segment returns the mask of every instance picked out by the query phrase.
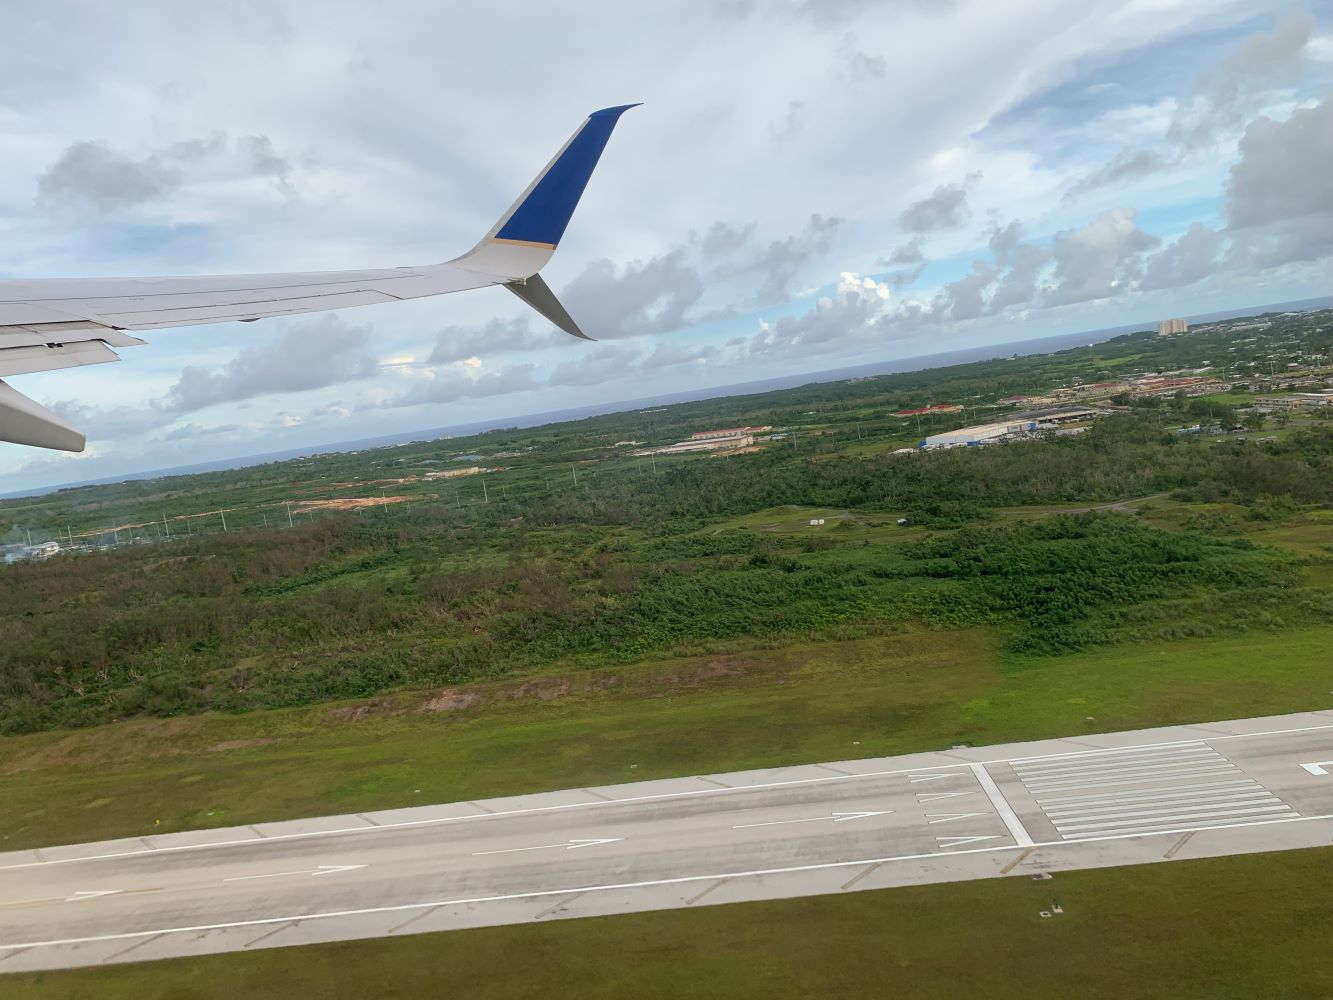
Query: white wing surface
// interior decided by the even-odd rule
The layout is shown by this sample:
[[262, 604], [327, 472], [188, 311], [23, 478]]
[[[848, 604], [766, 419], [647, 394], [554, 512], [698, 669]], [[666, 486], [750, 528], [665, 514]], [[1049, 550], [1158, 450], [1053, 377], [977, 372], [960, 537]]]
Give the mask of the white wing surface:
[[[504, 285], [568, 334], [587, 339], [537, 273], [555, 251], [618, 118], [633, 104], [592, 113], [488, 234], [468, 254], [444, 263], [388, 269], [192, 277], [0, 280], [0, 377], [120, 360], [114, 349], [144, 344], [129, 332], [233, 321], [248, 322], [271, 317], [378, 304], [497, 285]], [[0, 381], [0, 441], [71, 451], [83, 451], [85, 436], [58, 416]]]

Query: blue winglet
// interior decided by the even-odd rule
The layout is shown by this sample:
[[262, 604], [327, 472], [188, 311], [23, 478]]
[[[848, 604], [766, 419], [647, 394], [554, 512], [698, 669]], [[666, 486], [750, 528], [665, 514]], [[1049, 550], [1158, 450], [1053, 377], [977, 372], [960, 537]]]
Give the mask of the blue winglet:
[[631, 104], [594, 111], [539, 179], [495, 235], [494, 239], [553, 247], [559, 243], [602, 152], [620, 116], [638, 104]]

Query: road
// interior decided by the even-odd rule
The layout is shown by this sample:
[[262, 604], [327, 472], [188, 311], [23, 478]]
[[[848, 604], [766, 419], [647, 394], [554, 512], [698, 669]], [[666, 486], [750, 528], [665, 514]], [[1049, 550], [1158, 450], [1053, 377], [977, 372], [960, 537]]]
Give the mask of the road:
[[559, 918], [798, 896], [987, 877], [1028, 877], [1068, 869], [1157, 862], [1328, 844], [1333, 833], [1333, 711], [1278, 717], [687, 778], [0, 854], [0, 972], [108, 963]]

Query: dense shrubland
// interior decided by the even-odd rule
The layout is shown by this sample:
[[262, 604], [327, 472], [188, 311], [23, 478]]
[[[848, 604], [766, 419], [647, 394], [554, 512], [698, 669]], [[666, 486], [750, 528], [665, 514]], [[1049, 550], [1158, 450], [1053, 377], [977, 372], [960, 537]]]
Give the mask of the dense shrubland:
[[[1172, 490], [1193, 496], [1213, 490], [1254, 510], [1328, 501], [1330, 433], [1314, 429], [1280, 444], [1178, 442], [1127, 416], [1072, 440], [894, 458], [746, 456], [729, 462], [695, 462], [658, 477], [603, 477], [581, 492], [577, 512], [544, 496], [464, 509], [422, 504], [414, 512], [333, 517], [280, 532], [243, 532], [9, 568], [0, 579], [0, 617], [5, 623], [0, 725], [8, 732], [88, 724], [134, 715], [247, 709], [367, 695], [394, 687], [454, 683], [553, 664], [625, 662], [722, 640], [990, 624], [1007, 632], [1011, 652], [1057, 653], [1107, 641], [1326, 620], [1333, 610], [1325, 594], [1300, 588], [1293, 556], [1192, 531], [1160, 531], [1125, 513], [1067, 514], [1006, 523], [985, 521], [996, 505], [1105, 500]], [[886, 530], [785, 537], [739, 528], [703, 529], [709, 521], [789, 503], [856, 509], [862, 522], [892, 525], [891, 513], [943, 528], [908, 543]]]

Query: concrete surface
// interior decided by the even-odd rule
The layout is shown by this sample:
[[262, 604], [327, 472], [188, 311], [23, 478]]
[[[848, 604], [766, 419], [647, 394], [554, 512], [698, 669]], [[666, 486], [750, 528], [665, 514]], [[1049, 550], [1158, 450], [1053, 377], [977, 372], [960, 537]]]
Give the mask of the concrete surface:
[[881, 888], [890, 886], [1163, 861], [1324, 845], [1333, 840], [1333, 711], [1296, 715], [687, 778], [41, 849], [0, 855], [0, 972], [120, 962], [497, 924]]

